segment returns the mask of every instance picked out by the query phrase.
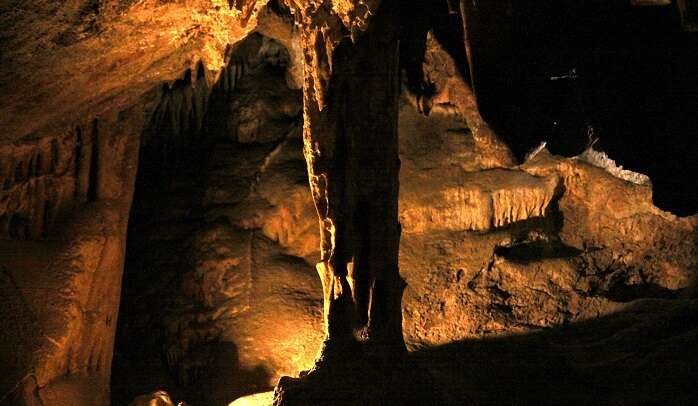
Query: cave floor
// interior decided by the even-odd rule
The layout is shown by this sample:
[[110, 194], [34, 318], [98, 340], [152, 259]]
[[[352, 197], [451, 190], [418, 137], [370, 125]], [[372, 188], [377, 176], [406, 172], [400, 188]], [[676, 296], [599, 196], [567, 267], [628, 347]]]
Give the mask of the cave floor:
[[467, 340], [415, 351], [411, 354], [419, 364], [429, 372], [444, 404], [452, 405], [515, 404], [612, 404], [616, 405], [639, 404], [695, 404], [698, 399], [698, 350], [698, 300], [662, 300], [639, 300], [623, 311], [591, 321], [531, 333], [476, 340]]

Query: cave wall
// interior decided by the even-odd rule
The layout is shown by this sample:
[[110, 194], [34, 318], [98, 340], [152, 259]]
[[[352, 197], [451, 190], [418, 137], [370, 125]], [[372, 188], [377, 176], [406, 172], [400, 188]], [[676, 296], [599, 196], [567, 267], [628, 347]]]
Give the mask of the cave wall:
[[[651, 186], [618, 177], [619, 172], [582, 156], [569, 159], [541, 150], [519, 167], [491, 169], [492, 157], [483, 156], [464, 118], [457, 111], [438, 104], [427, 117], [417, 109], [408, 95], [403, 95], [399, 115], [401, 173], [399, 213], [403, 231], [399, 261], [407, 286], [402, 305], [404, 338], [409, 349], [417, 353], [464, 340], [490, 339], [578, 324], [624, 312], [650, 300], [658, 300], [658, 306], [671, 306], [687, 293], [696, 268], [695, 217], [679, 218], [653, 206]], [[249, 368], [265, 365], [260, 379], [247, 385], [248, 391], [269, 389], [280, 376], [302, 365], [281, 362], [287, 355], [283, 341], [268, 345], [278, 330], [252, 327], [269, 319], [281, 327], [288, 321], [299, 327], [315, 317], [314, 328], [318, 328], [321, 291], [318, 281], [304, 281], [318, 257], [315, 213], [311, 197], [307, 192], [301, 141], [297, 132], [276, 146], [247, 144], [225, 149], [218, 145], [206, 177], [206, 196], [218, 196], [202, 221], [215, 221], [191, 238], [194, 251], [184, 251], [195, 260], [183, 281], [164, 286], [167, 295], [182, 289], [199, 302], [211, 304], [194, 313], [206, 321], [210, 314], [222, 314], [212, 325], [221, 335], [201, 333], [199, 345], [184, 335], [173, 334], [172, 348], [180, 351], [179, 369], [201, 368], [198, 378], [186, 373], [194, 387], [207, 387], [218, 370], [216, 364], [199, 361], [206, 343], [227, 342], [244, 351], [234, 363]], [[282, 317], [269, 304], [264, 279], [302, 287], [302, 292], [289, 296], [285, 288], [275, 291], [286, 316]], [[289, 337], [300, 340], [308, 364], [323, 339], [316, 329], [312, 335], [295, 328]], [[247, 275], [249, 263], [257, 264], [252, 284], [222, 275]], [[224, 292], [239, 292], [241, 298], [230, 302], [215, 299]], [[186, 306], [169, 313], [173, 320], [187, 320]], [[430, 38], [431, 53], [444, 52], [434, 38]], [[282, 278], [269, 280], [270, 268]], [[193, 335], [197, 326], [180, 329]], [[424, 69], [436, 73], [442, 64]], [[252, 308], [243, 307], [246, 302], [258, 304]], [[235, 397], [231, 388], [224, 396]], [[175, 395], [187, 398], [173, 388]]]
[[2, 5], [1, 69], [4, 77], [13, 78], [0, 84], [2, 119], [0, 217], [2, 244], [3, 296], [3, 320], [8, 323], [2, 337], [3, 371], [0, 402], [11, 404], [104, 404], [109, 402], [109, 384], [129, 214], [138, 159], [140, 136], [159, 99], [162, 82], [175, 79], [186, 70], [204, 70], [215, 76], [220, 69], [226, 45], [245, 35], [253, 27], [241, 28], [257, 13], [241, 5], [233, 11], [227, 4], [135, 2], [7, 2]]
[[[3, 364], [9, 373], [2, 378], [2, 401], [12, 404], [54, 404], [61, 401], [76, 404], [102, 404], [109, 400], [108, 388], [116, 322], [118, 313], [126, 229], [137, 165], [138, 135], [145, 118], [142, 107], [87, 122], [60, 136], [43, 138], [33, 146], [10, 147], [5, 151], [19, 150], [10, 161], [16, 163], [3, 192], [3, 217], [9, 219], [2, 243], [3, 297], [3, 320], [8, 323], [3, 335]], [[111, 160], [112, 154], [118, 154], [123, 159]]]
[[[107, 404], [123, 265], [126, 261], [127, 310], [143, 317], [120, 322], [125, 347], [141, 339], [151, 361], [165, 367], [155, 379], [146, 377], [132, 387], [144, 392], [165, 381], [179, 398], [191, 397], [183, 387], [199, 385], [211, 402], [228, 401], [248, 391], [267, 389], [280, 377], [308, 368], [322, 339], [319, 328], [322, 292], [311, 266], [318, 260], [320, 240], [302, 154], [299, 93], [304, 65], [316, 74], [329, 73], [320, 53], [304, 63], [299, 30], [276, 1], [262, 12], [263, 1], [209, 2], [10, 2], [2, 5], [1, 74], [14, 79], [0, 83], [0, 126], [0, 255], [3, 331], [0, 335], [0, 360], [9, 372], [0, 379], [0, 404]], [[401, 190], [398, 215], [404, 231], [398, 265], [408, 285], [402, 307], [404, 338], [410, 351], [465, 340], [567, 325], [630, 309], [651, 299], [663, 306], [688, 293], [696, 268], [696, 216], [678, 217], [655, 206], [675, 185], [691, 185], [693, 106], [695, 34], [682, 33], [673, 7], [638, 9], [625, 4], [482, 3], [482, 42], [475, 41], [479, 70], [470, 77], [459, 7], [453, 1], [431, 8], [422, 1], [399, 15], [416, 21], [403, 27], [406, 80], [399, 112]], [[590, 149], [584, 150], [589, 122], [612, 157], [636, 170], [635, 162], [647, 162], [654, 187], [615, 177], [620, 172]], [[691, 192], [676, 188], [677, 214], [691, 214]], [[327, 76], [316, 78], [319, 106], [329, 101]], [[552, 140], [548, 149], [521, 159], [542, 137]], [[554, 27], [540, 22], [552, 15], [573, 23]], [[255, 27], [267, 37], [238, 45]], [[361, 17], [348, 34], [357, 38], [366, 27]], [[135, 369], [128, 361], [115, 364], [122, 377]], [[342, 41], [334, 33], [325, 38], [333, 48]], [[215, 373], [234, 364], [240, 372]], [[434, 21], [448, 22], [448, 28], [432, 28]], [[614, 41], [601, 41], [610, 26]], [[127, 224], [132, 250], [126, 255]]]
[[122, 404], [156, 387], [166, 389], [173, 397], [199, 404], [227, 404], [239, 396], [271, 387], [284, 375], [293, 375], [311, 367], [321, 338], [320, 283], [309, 262], [316, 260], [319, 243], [314, 207], [306, 204], [308, 196], [306, 168], [302, 160], [300, 131], [301, 95], [287, 75], [294, 68], [290, 54], [280, 43], [259, 34], [253, 34], [229, 50], [228, 62], [216, 84], [207, 89], [205, 79], [182, 81], [162, 98], [143, 137], [124, 276], [126, 285], [117, 341], [113, 385], [115, 403]]

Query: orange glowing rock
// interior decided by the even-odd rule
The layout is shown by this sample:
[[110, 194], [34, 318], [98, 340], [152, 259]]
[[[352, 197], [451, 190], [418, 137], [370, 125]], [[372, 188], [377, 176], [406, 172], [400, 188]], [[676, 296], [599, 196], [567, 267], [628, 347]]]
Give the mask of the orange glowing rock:
[[228, 406], [267, 406], [273, 404], [273, 398], [274, 394], [273, 390], [268, 392], [263, 392], [241, 397], [230, 403]]

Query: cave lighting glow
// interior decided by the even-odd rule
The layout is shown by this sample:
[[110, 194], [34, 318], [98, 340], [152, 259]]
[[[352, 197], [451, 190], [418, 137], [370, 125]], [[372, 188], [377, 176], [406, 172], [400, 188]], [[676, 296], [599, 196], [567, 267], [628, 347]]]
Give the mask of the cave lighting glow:
[[273, 402], [273, 398], [274, 392], [269, 390], [268, 392], [263, 392], [250, 395], [238, 398], [227, 406], [271, 406]]

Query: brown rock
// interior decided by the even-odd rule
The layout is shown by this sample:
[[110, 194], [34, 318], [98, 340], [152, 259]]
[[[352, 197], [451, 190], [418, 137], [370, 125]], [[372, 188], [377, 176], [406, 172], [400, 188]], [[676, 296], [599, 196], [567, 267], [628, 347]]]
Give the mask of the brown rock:
[[152, 393], [139, 396], [132, 401], [128, 406], [175, 406], [171, 399], [167, 392], [163, 391], [157, 391]]

